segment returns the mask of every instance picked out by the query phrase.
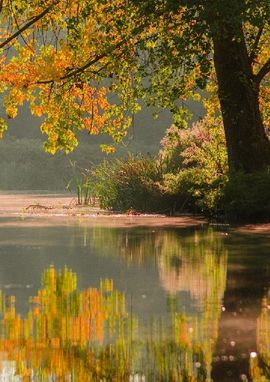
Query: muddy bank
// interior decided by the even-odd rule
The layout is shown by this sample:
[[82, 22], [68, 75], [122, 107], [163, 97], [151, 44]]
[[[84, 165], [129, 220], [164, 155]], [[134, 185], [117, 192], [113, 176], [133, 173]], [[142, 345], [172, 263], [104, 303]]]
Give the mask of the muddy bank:
[[237, 228], [236, 229], [237, 232], [251, 234], [251, 233], [258, 234], [270, 234], [270, 223], [266, 223], [262, 224], [258, 223], [256, 224], [250, 224], [241, 226]]

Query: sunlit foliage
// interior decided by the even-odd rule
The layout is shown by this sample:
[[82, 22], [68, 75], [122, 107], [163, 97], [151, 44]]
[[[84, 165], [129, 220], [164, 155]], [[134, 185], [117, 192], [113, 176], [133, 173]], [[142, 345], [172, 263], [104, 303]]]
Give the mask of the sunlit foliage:
[[[7, 116], [13, 119], [17, 114], [19, 106], [27, 101], [33, 114], [44, 119], [40, 128], [48, 138], [45, 147], [47, 151], [54, 153], [58, 150], [71, 151], [77, 144], [76, 134], [80, 130], [87, 130], [90, 134], [107, 133], [117, 142], [121, 140], [131, 122], [132, 114], [140, 109], [139, 99], [143, 99], [146, 103], [169, 108], [173, 113], [176, 124], [182, 120], [186, 100], [191, 98], [200, 99], [196, 89], [204, 88], [213, 71], [211, 56], [213, 49], [211, 38], [213, 31], [210, 26], [211, 14], [217, 10], [203, 1], [180, 2], [166, 1], [128, 1], [114, 0], [110, 1], [84, 0], [67, 1], [53, 0], [29, 2], [22, 0], [15, 1], [5, 0], [1, 2], [0, 57], [0, 91], [4, 96], [4, 105]], [[245, 28], [247, 48], [253, 63], [254, 75], [263, 75], [261, 69], [269, 56], [268, 48], [269, 26], [267, 17], [269, 10], [267, 2], [261, 0], [254, 9], [250, 1], [242, 1], [243, 24]], [[261, 105], [266, 126], [268, 124], [268, 81], [266, 77], [261, 92]], [[228, 10], [221, 0], [216, 5], [227, 18]], [[8, 126], [2, 118], [0, 126], [1, 136]], [[104, 145], [103, 150], [112, 151], [113, 147]]]
[[[130, 101], [132, 75], [129, 69], [129, 61], [122, 61], [120, 65], [117, 56], [123, 53], [121, 47], [124, 34], [130, 34], [135, 27], [121, 1], [101, 5], [95, 1], [56, 1], [30, 3], [22, 1], [14, 2], [4, 1], [2, 4], [0, 40], [0, 48], [2, 48], [0, 78], [0, 91], [5, 95], [4, 104], [7, 116], [12, 119], [17, 115], [18, 107], [25, 102], [29, 102], [32, 113], [39, 117], [46, 117], [40, 128], [49, 138], [44, 148], [54, 154], [58, 149], [70, 152], [77, 144], [76, 132], [85, 129], [91, 134], [107, 133], [117, 141], [122, 138], [131, 120], [129, 115], [124, 116], [124, 111], [131, 106], [131, 110], [139, 108], [136, 102]], [[116, 71], [116, 65], [118, 69], [118, 77], [119, 103], [109, 102], [107, 90], [109, 83], [103, 84], [102, 80]], [[106, 53], [115, 49], [119, 47], [116, 57], [109, 60]], [[2, 118], [1, 123], [1, 135], [7, 126]], [[123, 20], [124, 31], [119, 23], [119, 18]], [[99, 72], [104, 69], [105, 74], [100, 78]], [[125, 90], [121, 92], [123, 80], [125, 84]], [[127, 82], [130, 86], [130, 92], [127, 91]], [[17, 29], [22, 32], [16, 36]], [[104, 150], [109, 149], [104, 144]], [[115, 91], [111, 87], [111, 94]], [[76, 71], [83, 66], [84, 69]]]

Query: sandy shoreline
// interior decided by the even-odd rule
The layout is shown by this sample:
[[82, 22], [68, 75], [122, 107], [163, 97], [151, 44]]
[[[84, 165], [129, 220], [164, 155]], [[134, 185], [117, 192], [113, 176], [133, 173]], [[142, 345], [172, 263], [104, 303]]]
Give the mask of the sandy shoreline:
[[[168, 227], [184, 227], [199, 226], [207, 223], [207, 220], [200, 217], [188, 216], [170, 217], [163, 215], [146, 215], [142, 214], [138, 215], [119, 214], [115, 214], [93, 207], [77, 206], [76, 196], [72, 195], [52, 194], [30, 194], [22, 193], [12, 194], [2, 193], [0, 196], [0, 218], [20, 218], [21, 222], [24, 226], [38, 226], [64, 225], [76, 222], [83, 226], [97, 225], [122, 227], [133, 226]], [[0, 226], [14, 226], [18, 224], [17, 219], [1, 219]]]

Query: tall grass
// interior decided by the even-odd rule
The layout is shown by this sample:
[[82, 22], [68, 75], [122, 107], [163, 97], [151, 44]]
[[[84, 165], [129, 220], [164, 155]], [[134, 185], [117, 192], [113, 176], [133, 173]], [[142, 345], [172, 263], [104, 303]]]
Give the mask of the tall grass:
[[92, 181], [93, 181], [94, 193], [98, 197], [102, 208], [109, 208], [114, 210], [125, 211], [133, 209], [140, 212], [163, 212], [170, 209], [167, 197], [162, 191], [160, 184], [163, 174], [162, 163], [153, 159], [148, 156], [135, 156], [130, 154], [128, 157], [111, 161], [104, 161], [94, 170]]

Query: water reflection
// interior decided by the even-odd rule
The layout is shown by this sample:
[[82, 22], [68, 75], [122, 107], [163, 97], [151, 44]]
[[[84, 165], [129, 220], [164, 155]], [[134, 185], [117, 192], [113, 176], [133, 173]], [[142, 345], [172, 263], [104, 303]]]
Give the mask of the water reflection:
[[[216, 382], [237, 382], [241, 381], [270, 382], [270, 292], [266, 294], [262, 301], [262, 307], [260, 312], [260, 302], [269, 284], [269, 242], [265, 238], [223, 234], [212, 230], [196, 230], [191, 233], [158, 230], [145, 232], [137, 230], [136, 234], [126, 231], [120, 234], [111, 230], [109, 235], [110, 249], [114, 248], [113, 253], [124, 258], [128, 264], [136, 264], [140, 267], [145, 267], [153, 261], [157, 267], [161, 285], [169, 295], [170, 318], [152, 322], [152, 327], [148, 327], [147, 349], [151, 349], [147, 354], [146, 370], [150, 381], [168, 380], [173, 381], [179, 378], [189, 381], [193, 379], [202, 381], [211, 380], [211, 368], [213, 368], [212, 379]], [[227, 250], [230, 254], [229, 269], [226, 286], [227, 262]], [[183, 293], [190, 297], [191, 303], [187, 304], [187, 298]], [[96, 237], [102, 236], [101, 228]], [[227, 289], [223, 300], [225, 288]]]
[[[218, 292], [217, 300], [221, 301], [224, 292], [226, 280], [227, 252], [224, 245], [222, 236], [210, 229], [206, 230], [199, 229], [182, 231], [172, 230], [127, 230], [111, 229], [98, 227], [89, 233], [93, 235], [88, 241], [103, 255], [111, 256], [116, 255], [121, 257], [129, 264], [136, 264], [141, 267], [153, 262], [158, 266], [160, 281], [165, 291], [174, 294], [185, 291], [189, 293], [194, 300], [200, 305], [204, 304], [204, 301], [209, 299], [211, 294]], [[85, 230], [84, 241], [87, 235]]]
[[253, 382], [265, 382], [270, 381], [270, 304], [269, 306], [270, 290], [263, 298], [261, 306], [261, 311], [259, 316], [257, 319], [257, 349], [258, 353], [254, 352], [250, 358], [250, 373], [252, 377]]
[[108, 280], [102, 281], [99, 288], [90, 288], [83, 291], [78, 291], [76, 274], [67, 268], [62, 272], [57, 273], [53, 266], [43, 272], [42, 281], [42, 286], [35, 297], [31, 298], [29, 311], [25, 319], [16, 312], [14, 296], [7, 297], [1, 294], [0, 349], [2, 378], [9, 377], [5, 380], [32, 381], [125, 381], [129, 374], [131, 358], [129, 354], [132, 335], [136, 328], [136, 323], [127, 312], [125, 298], [123, 294], [114, 289], [112, 281]]
[[[16, 308], [14, 297], [0, 294], [0, 357], [1, 363], [0, 382], [28, 381], [167, 382], [203, 382], [211, 380], [211, 374], [214, 382], [235, 382], [244, 381], [263, 382], [270, 381], [270, 280], [269, 237], [243, 235], [231, 232], [227, 235], [211, 229], [163, 229], [156, 227], [119, 228], [89, 227], [72, 225], [53, 227], [22, 227], [18, 223], [15, 235], [13, 226], [0, 229], [0, 283], [6, 294], [16, 294]], [[29, 306], [26, 301], [34, 289], [38, 291]], [[44, 268], [42, 284], [39, 288], [39, 278]], [[57, 268], [47, 268], [53, 262]], [[66, 263], [68, 268], [58, 272]], [[70, 268], [78, 274], [78, 288], [76, 275]], [[99, 284], [100, 277], [106, 280]]]
[[[31, 298], [28, 313], [23, 317], [16, 311], [15, 296], [0, 295], [0, 357], [2, 374], [0, 381], [74, 381], [181, 382], [202, 382], [211, 381], [211, 371], [212, 357], [218, 334], [218, 326], [226, 280], [227, 253], [219, 236], [212, 231], [187, 233], [180, 235], [178, 230], [137, 232], [104, 229], [84, 233], [84, 243], [93, 247], [104, 255], [103, 242], [108, 255], [120, 256], [130, 266], [134, 264], [140, 267], [154, 264], [162, 286], [167, 295], [164, 299], [165, 314], [159, 314], [154, 309], [152, 316], [146, 318], [137, 312], [136, 307], [129, 296], [115, 288], [114, 283], [108, 279], [101, 281], [99, 287], [80, 290], [77, 285], [77, 275], [67, 268], [58, 273], [52, 266], [43, 272], [41, 287], [35, 296]], [[146, 297], [151, 303], [151, 296]]]

